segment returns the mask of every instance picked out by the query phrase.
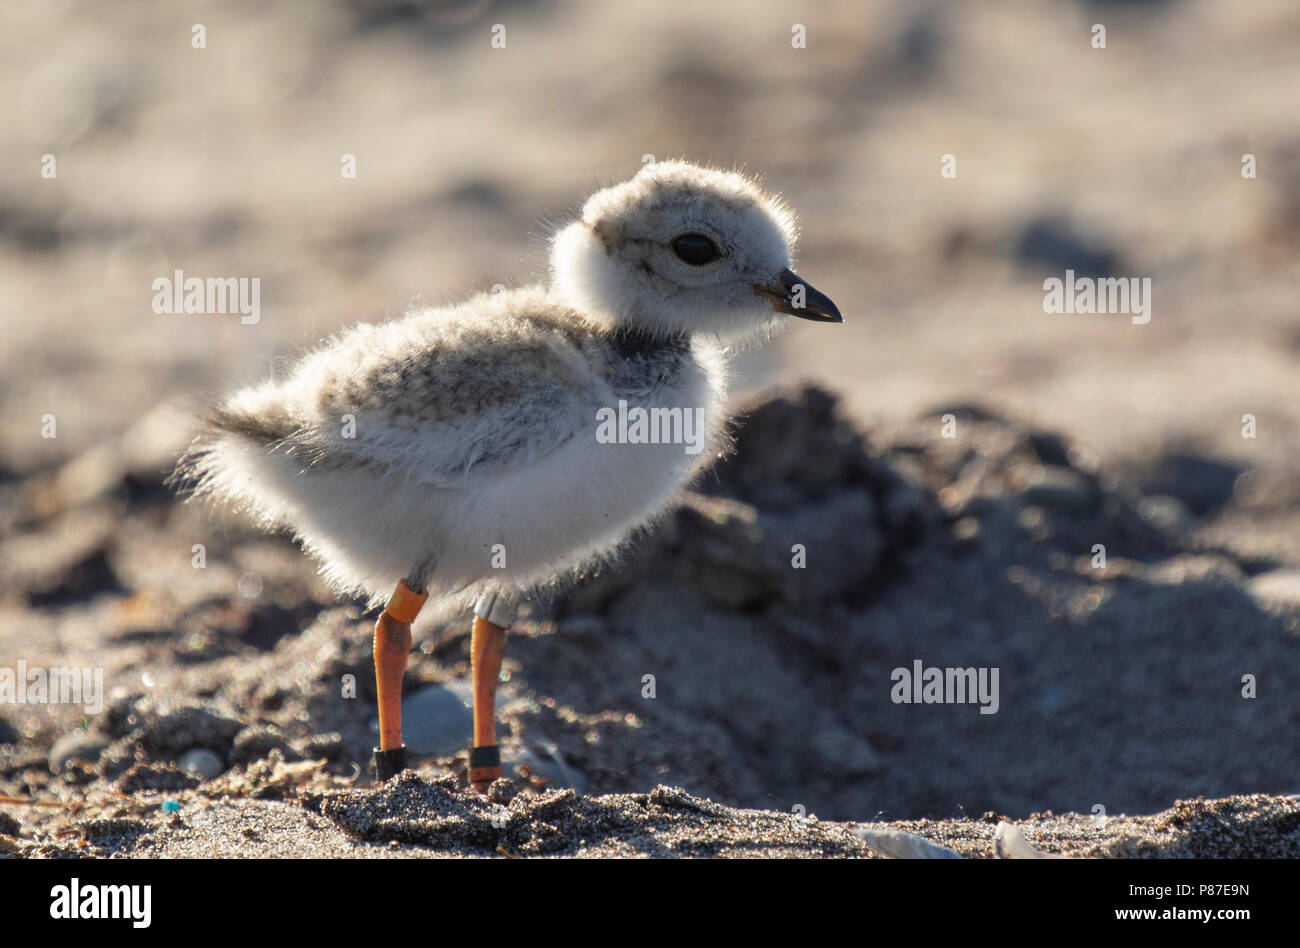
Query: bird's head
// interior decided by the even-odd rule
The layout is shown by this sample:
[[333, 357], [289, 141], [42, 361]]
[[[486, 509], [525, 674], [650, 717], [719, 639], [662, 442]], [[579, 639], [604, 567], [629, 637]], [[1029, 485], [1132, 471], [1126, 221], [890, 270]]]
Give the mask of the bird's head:
[[709, 333], [731, 343], [767, 333], [790, 315], [821, 322], [843, 322], [836, 305], [789, 269], [797, 226], [792, 211], [777, 197], [767, 194], [741, 174], [704, 168], [680, 161], [664, 161], [647, 166], [632, 179], [597, 192], [585, 204], [580, 218], [555, 235], [551, 260], [554, 288], [579, 312], [621, 326], [662, 335]]

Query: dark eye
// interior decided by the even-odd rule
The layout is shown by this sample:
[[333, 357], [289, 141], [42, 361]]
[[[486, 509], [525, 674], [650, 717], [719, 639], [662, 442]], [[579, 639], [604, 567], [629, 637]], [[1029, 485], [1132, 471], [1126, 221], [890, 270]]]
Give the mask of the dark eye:
[[679, 258], [690, 265], [699, 266], [712, 262], [721, 256], [721, 252], [715, 243], [708, 237], [702, 234], [694, 233], [688, 233], [675, 238], [672, 242], [672, 249]]

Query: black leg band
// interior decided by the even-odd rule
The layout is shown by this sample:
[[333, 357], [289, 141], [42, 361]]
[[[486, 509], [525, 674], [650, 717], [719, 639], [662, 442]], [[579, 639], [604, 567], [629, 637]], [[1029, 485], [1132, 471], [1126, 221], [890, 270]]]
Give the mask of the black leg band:
[[500, 753], [497, 745], [482, 747], [471, 748], [468, 767], [473, 770], [481, 767], [499, 767], [501, 763]]
[[385, 751], [378, 748], [374, 749], [374, 763], [377, 780], [386, 781], [407, 768], [406, 748], [403, 746]]

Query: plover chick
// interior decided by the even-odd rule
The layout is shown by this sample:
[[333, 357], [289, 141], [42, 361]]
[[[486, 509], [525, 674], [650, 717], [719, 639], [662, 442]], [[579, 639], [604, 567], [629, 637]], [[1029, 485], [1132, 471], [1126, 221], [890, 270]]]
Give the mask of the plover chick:
[[501, 774], [494, 727], [495, 688], [513, 609], [531, 589], [615, 551], [631, 532], [652, 522], [708, 456], [724, 422], [725, 354], [729, 347], [765, 338], [790, 316], [841, 323], [835, 304], [790, 271], [796, 224], [789, 208], [742, 175], [669, 160], [648, 166], [630, 180], [596, 192], [551, 242], [550, 283], [474, 297], [457, 306], [421, 309], [381, 325], [361, 324], [328, 340], [277, 379], [234, 393], [209, 414], [205, 430], [180, 462], [176, 477], [196, 494], [235, 503], [268, 527], [289, 527], [335, 587], [384, 603], [374, 634], [380, 737], [375, 764], [381, 780], [405, 766], [399, 699], [413, 620], [426, 600], [473, 588], [478, 594], [471, 644], [475, 720], [469, 779], [480, 788]]

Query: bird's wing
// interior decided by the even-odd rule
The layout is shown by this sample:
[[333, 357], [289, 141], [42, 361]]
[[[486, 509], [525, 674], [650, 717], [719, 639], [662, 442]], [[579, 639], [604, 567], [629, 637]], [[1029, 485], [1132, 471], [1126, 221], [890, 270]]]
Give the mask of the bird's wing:
[[597, 407], [603, 403], [600, 378], [575, 341], [550, 327], [519, 321], [507, 331], [500, 326], [464, 329], [412, 346], [399, 337], [398, 346], [349, 345], [346, 338], [299, 369], [315, 384], [288, 384], [293, 391], [314, 391], [314, 399], [291, 406], [292, 431], [281, 442], [285, 450], [301, 453], [305, 466], [326, 469], [333, 465], [362, 466], [403, 473], [411, 480], [452, 488], [468, 479], [527, 466], [560, 448], [585, 431], [595, 431]]

